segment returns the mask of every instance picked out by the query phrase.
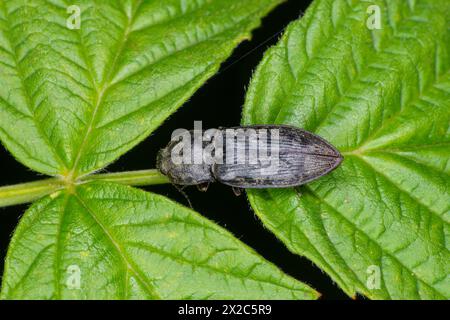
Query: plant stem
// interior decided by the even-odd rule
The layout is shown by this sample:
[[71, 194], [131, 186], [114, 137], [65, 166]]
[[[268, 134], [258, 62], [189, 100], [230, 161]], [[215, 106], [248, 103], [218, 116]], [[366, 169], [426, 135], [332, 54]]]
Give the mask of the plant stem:
[[0, 187], [0, 207], [3, 207], [20, 204], [31, 202], [44, 196], [54, 192], [65, 187], [63, 181], [57, 178], [50, 178], [52, 179], [47, 179], [28, 183], [24, 183], [10, 186]]
[[113, 182], [126, 185], [137, 186], [142, 186], [162, 184], [170, 183], [169, 179], [165, 176], [158, 172], [157, 170], [152, 169], [150, 170], [132, 171], [115, 173], [97, 174], [87, 176], [81, 180], [82, 182], [95, 181], [106, 181]]
[[[67, 187], [67, 183], [62, 178], [51, 178], [38, 181], [8, 186], [0, 187], [0, 207], [12, 206], [13, 205], [28, 203]], [[86, 183], [93, 181], [106, 181], [133, 186], [141, 186], [163, 184], [170, 182], [168, 178], [160, 173], [156, 170], [152, 169], [152, 170], [133, 171], [116, 173], [96, 174], [90, 175], [83, 178], [74, 184]]]

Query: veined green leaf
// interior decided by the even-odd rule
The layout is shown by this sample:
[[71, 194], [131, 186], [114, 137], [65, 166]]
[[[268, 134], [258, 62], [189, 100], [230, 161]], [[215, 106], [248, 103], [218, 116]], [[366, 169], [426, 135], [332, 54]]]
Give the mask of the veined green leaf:
[[161, 196], [124, 186], [103, 182], [94, 182], [77, 187], [73, 192], [61, 192], [40, 200], [27, 211], [14, 235], [7, 256], [1, 294], [2, 299], [225, 299], [317, 299], [317, 293], [305, 285], [287, 276], [274, 266], [267, 262], [226, 231], [192, 211]]
[[[301, 198], [293, 189], [253, 191], [248, 193], [252, 206], [265, 225], [281, 239], [293, 252], [306, 256], [328, 273], [350, 296], [360, 292], [372, 298], [417, 299], [450, 298], [450, 254], [449, 250], [450, 192], [450, 2], [445, 0], [387, 1], [315, 0], [303, 18], [290, 25], [280, 42], [267, 52], [251, 83], [243, 115], [243, 123], [265, 123], [290, 124], [313, 131], [330, 141], [343, 153], [345, 159], [341, 167], [329, 175], [302, 188]], [[381, 29], [370, 30], [367, 26], [375, 16], [378, 7], [381, 14]]]
[[[147, 136], [217, 70], [220, 64], [240, 41], [249, 37], [250, 30], [257, 26], [262, 16], [282, 0], [111, 1], [87, 0], [72, 2], [62, 0], [0, 1], [0, 139], [19, 161], [33, 169], [46, 174], [67, 176], [69, 182], [107, 165]], [[94, 182], [71, 188], [70, 182], [66, 189], [40, 200], [27, 211], [14, 235], [8, 251], [0, 297], [4, 299], [68, 299], [72, 298], [91, 299], [214, 299], [315, 299], [318, 295], [314, 290], [282, 273], [224, 230], [191, 211], [162, 197], [111, 183]], [[74, 4], [81, 10], [80, 29], [68, 28], [77, 11], [66, 10]]]
[[[0, 139], [19, 161], [39, 172], [51, 175], [63, 175], [75, 178], [106, 166], [146, 137], [185, 101], [200, 86], [217, 71], [220, 64], [237, 44], [250, 36], [250, 31], [259, 24], [261, 17], [282, 0], [197, 0], [193, 1], [173, 0], [81, 0], [77, 1], [53, 0], [18, 0], [12, 1], [0, 0], [0, 75], [2, 83], [0, 87]], [[72, 29], [76, 13], [67, 9], [76, 4], [81, 11], [79, 29]]]

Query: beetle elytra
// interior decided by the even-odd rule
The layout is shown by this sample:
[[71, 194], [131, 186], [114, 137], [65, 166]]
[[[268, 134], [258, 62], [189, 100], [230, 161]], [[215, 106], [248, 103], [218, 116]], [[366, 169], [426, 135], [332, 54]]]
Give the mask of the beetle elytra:
[[202, 190], [210, 182], [219, 182], [237, 188], [284, 188], [302, 185], [323, 176], [338, 167], [343, 158], [339, 151], [324, 139], [312, 133], [295, 127], [282, 125], [254, 125], [229, 128], [211, 129], [196, 136], [194, 131], [184, 131], [182, 135], [174, 138], [167, 146], [158, 153], [157, 162], [157, 167], [160, 172], [168, 176], [172, 183], [183, 186], [198, 185]]

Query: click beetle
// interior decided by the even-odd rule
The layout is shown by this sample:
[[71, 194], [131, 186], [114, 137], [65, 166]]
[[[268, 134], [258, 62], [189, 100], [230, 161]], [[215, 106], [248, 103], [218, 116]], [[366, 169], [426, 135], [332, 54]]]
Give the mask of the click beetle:
[[173, 184], [182, 186], [197, 185], [203, 192], [211, 182], [219, 182], [233, 187], [235, 191], [241, 188], [282, 188], [298, 186], [324, 176], [339, 166], [343, 159], [339, 151], [324, 139], [312, 133], [295, 127], [283, 125], [254, 125], [238, 127], [213, 129], [199, 132], [183, 130], [173, 135], [170, 143], [158, 152], [156, 169], [168, 177]]

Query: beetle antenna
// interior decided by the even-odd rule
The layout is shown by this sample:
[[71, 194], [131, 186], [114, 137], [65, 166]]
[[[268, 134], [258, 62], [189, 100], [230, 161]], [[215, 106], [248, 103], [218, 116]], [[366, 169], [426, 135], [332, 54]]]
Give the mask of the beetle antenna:
[[184, 197], [187, 201], [189, 205], [190, 208], [194, 210], [194, 209], [190, 200], [188, 196], [184, 190], [183, 191], [184, 187], [174, 184], [173, 185]]

